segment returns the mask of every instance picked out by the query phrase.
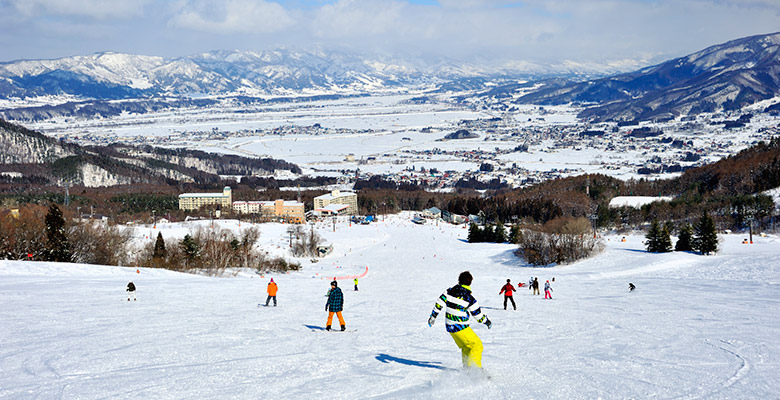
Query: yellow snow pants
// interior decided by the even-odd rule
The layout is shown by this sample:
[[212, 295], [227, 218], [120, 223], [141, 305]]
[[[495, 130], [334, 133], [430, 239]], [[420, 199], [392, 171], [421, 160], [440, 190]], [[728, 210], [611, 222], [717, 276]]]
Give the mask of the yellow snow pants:
[[462, 350], [462, 359], [464, 368], [475, 366], [482, 369], [481, 361], [483, 348], [483, 345], [480, 339], [472, 329], [470, 326], [460, 331], [450, 333], [458, 347]]

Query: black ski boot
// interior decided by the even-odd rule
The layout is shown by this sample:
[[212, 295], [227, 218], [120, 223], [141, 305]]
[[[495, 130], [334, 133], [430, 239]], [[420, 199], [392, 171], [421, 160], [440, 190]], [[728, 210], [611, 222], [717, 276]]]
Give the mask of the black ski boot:
[[325, 331], [330, 331], [331, 329], [331, 325], [327, 325], [325, 329], [327, 330]]
[[345, 331], [346, 330], [346, 326], [345, 325], [341, 325], [341, 331]]

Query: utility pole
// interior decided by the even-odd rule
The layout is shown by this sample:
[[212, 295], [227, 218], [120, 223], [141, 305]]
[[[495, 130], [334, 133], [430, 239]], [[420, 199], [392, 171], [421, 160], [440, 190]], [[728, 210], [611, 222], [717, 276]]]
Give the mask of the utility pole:
[[586, 194], [589, 198], [590, 196], [590, 187], [589, 176], [587, 176], [586, 179]]
[[66, 208], [68, 206], [70, 202], [69, 189], [69, 181], [66, 181], [65, 184], [65, 204]]

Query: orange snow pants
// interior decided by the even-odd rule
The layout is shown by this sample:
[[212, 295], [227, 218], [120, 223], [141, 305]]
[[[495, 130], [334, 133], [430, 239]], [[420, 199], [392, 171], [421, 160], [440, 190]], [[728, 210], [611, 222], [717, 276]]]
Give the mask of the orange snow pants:
[[[341, 311], [335, 313], [337, 316], [340, 323], [340, 325], [345, 325], [345, 323]], [[332, 325], [332, 323], [334, 312], [329, 312], [329, 313], [326, 326], [327, 325], [328, 326]]]

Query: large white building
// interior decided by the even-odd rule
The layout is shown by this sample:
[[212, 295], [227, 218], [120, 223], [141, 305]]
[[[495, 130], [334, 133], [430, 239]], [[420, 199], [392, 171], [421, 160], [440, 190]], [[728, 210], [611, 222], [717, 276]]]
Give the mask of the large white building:
[[358, 215], [357, 193], [350, 191], [345, 191], [333, 190], [331, 193], [315, 197], [313, 202], [314, 210], [326, 209], [327, 206], [333, 204], [340, 204], [349, 206], [343, 211], [339, 214], [354, 215]]
[[229, 210], [232, 205], [232, 192], [230, 186], [225, 186], [222, 193], [184, 193], [179, 195], [179, 209], [191, 211], [200, 209], [201, 207], [213, 205], [222, 210]]
[[295, 201], [285, 201], [280, 199], [273, 201], [236, 201], [231, 204], [234, 212], [241, 214], [258, 214], [265, 218], [272, 219], [281, 218], [287, 222], [296, 223], [305, 223], [305, 208], [303, 203]]

